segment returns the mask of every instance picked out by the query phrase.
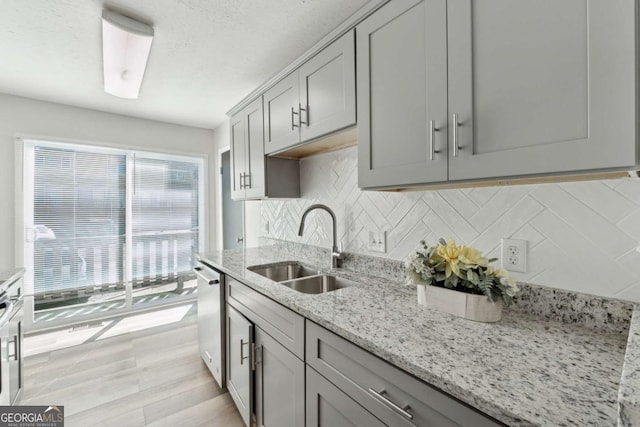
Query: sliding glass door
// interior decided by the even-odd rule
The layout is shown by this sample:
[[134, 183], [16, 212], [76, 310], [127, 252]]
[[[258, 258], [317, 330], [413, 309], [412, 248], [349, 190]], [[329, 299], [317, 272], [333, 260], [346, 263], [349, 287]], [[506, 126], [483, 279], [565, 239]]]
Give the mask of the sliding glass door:
[[150, 305], [188, 299], [195, 291], [195, 281], [191, 271], [196, 252], [203, 249], [203, 159], [26, 140], [24, 148], [25, 266], [25, 293], [33, 299], [33, 329], [100, 317], [117, 312], [125, 312]]
[[134, 306], [190, 294], [195, 291], [196, 283], [190, 273], [198, 249], [199, 235], [199, 196], [200, 166], [192, 161], [183, 161], [164, 158], [136, 155], [133, 161], [134, 168], [131, 225], [132, 255], [132, 282]]

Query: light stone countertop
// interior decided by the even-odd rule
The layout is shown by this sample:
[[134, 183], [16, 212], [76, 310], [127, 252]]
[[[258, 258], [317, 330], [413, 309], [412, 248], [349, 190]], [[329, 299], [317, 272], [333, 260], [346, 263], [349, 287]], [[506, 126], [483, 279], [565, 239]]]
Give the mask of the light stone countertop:
[[492, 324], [473, 322], [417, 305], [416, 289], [403, 284], [344, 270], [335, 271], [338, 275], [358, 281], [363, 285], [317, 295], [299, 293], [250, 271], [246, 267], [296, 259], [265, 247], [252, 249], [215, 252], [200, 256], [203, 261], [306, 317], [413, 375], [508, 425], [519, 426], [539, 425], [544, 426], [615, 426], [618, 419], [618, 392], [623, 365], [627, 338], [625, 334], [596, 331], [579, 325], [543, 320], [508, 310], [500, 322]]
[[0, 294], [6, 290], [6, 286], [12, 283], [24, 274], [25, 270], [24, 268], [16, 268], [12, 269], [8, 269], [0, 270]]
[[619, 403], [619, 415], [618, 426], [623, 427], [640, 426], [640, 307], [636, 307], [633, 314], [629, 330], [626, 354], [618, 397]]
[[0, 270], [0, 283], [9, 282], [11, 282], [15, 280], [19, 277], [24, 274], [24, 268], [16, 268], [12, 269], [8, 269]]

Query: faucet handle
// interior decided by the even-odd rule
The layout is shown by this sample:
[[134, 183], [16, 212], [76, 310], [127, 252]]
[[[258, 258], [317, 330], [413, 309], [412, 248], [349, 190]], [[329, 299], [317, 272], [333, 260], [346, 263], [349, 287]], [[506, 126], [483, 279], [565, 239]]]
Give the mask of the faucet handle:
[[337, 248], [339, 253], [342, 253], [344, 249], [343, 247], [343, 243], [341, 240], [338, 244], [338, 248]]

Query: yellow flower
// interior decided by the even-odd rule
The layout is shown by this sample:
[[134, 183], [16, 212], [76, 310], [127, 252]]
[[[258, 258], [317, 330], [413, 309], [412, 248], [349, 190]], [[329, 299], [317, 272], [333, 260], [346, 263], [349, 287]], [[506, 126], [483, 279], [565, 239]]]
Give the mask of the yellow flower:
[[464, 246], [457, 246], [453, 240], [449, 240], [446, 245], [441, 245], [437, 247], [435, 254], [440, 259], [445, 261], [445, 277], [451, 277], [452, 272], [458, 276], [460, 276], [460, 271], [458, 266], [459, 258], [462, 253]]
[[500, 277], [500, 278], [505, 280], [509, 286], [517, 290], [518, 289], [515, 280], [509, 275], [507, 271], [501, 268], [495, 271], [496, 276]]
[[462, 252], [457, 258], [465, 264], [473, 267], [477, 266], [488, 267], [488, 259], [482, 256], [481, 252], [471, 247], [462, 246]]

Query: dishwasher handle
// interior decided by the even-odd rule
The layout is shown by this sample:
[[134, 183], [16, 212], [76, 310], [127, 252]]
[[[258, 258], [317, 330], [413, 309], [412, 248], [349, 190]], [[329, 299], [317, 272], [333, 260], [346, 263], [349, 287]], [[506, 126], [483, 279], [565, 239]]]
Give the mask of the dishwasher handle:
[[194, 270], [196, 275], [201, 279], [208, 283], [208, 285], [215, 285], [220, 283], [220, 279], [218, 278], [214, 278], [208, 277], [204, 274], [203, 273], [203, 269], [200, 267], [195, 267]]

